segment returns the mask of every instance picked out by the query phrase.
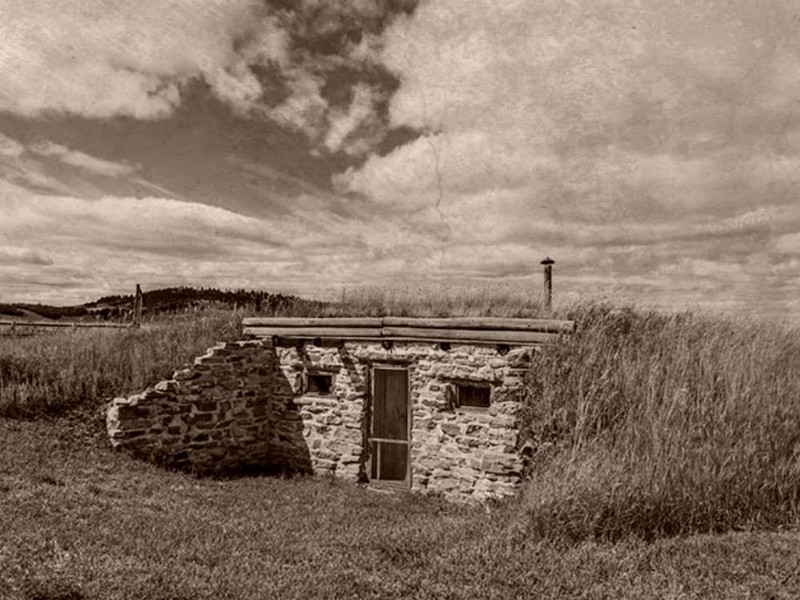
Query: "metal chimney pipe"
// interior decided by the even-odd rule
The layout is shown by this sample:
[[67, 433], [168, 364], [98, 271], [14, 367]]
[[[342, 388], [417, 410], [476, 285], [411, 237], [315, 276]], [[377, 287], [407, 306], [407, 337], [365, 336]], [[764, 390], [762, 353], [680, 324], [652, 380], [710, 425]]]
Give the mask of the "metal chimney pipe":
[[540, 262], [544, 267], [544, 278], [543, 301], [545, 310], [550, 311], [552, 303], [552, 265], [556, 262], [548, 256]]

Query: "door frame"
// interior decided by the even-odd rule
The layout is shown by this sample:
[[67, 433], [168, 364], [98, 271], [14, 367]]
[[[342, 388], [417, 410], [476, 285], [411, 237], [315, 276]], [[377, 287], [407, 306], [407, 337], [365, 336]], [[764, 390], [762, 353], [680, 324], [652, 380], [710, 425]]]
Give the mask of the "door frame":
[[[372, 441], [378, 441], [378, 454], [380, 450], [380, 443], [404, 443], [407, 449], [406, 472], [404, 480], [400, 481], [374, 479], [370, 478], [370, 485], [376, 487], [399, 488], [405, 489], [411, 488], [412, 482], [411, 454], [412, 434], [412, 419], [411, 372], [410, 365], [406, 363], [400, 364], [375, 362], [370, 365], [369, 375], [370, 383], [370, 393], [369, 404], [370, 408], [369, 429], [367, 438], [370, 450], [367, 471], [371, 476], [373, 460], [378, 458], [372, 454]], [[373, 438], [373, 418], [374, 418], [376, 370], [399, 371], [406, 371], [406, 379], [407, 441], [398, 440], [395, 442], [383, 440], [379, 441]], [[379, 462], [375, 472], [379, 472], [380, 464]]]

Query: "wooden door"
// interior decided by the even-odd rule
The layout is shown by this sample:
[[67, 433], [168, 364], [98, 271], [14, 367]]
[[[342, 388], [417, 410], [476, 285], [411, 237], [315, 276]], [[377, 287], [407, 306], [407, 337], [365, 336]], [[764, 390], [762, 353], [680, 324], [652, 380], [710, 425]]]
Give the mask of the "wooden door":
[[399, 484], [409, 485], [409, 440], [410, 434], [408, 369], [376, 367], [373, 372], [371, 443], [371, 481], [376, 483]]

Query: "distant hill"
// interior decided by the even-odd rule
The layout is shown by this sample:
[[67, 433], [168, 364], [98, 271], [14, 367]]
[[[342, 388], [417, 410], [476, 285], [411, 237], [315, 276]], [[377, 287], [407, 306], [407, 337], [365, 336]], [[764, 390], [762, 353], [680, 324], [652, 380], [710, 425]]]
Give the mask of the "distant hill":
[[[305, 300], [293, 295], [241, 289], [233, 290], [222, 290], [215, 288], [197, 288], [184, 286], [152, 290], [143, 293], [143, 314], [152, 316], [204, 311], [208, 309], [243, 309], [256, 313], [272, 314], [279, 312], [303, 311], [322, 306], [320, 302]], [[108, 295], [94, 301], [74, 306], [60, 307], [41, 304], [24, 303], [0, 304], [0, 318], [30, 319], [113, 320], [129, 319], [133, 309], [134, 295]]]
[[59, 307], [41, 304], [19, 303], [12, 304], [0, 304], [0, 318], [5, 318], [12, 317], [20, 319], [47, 319], [56, 320], [64, 317], [68, 317], [73, 319], [82, 317], [88, 314], [85, 308], [81, 306]]

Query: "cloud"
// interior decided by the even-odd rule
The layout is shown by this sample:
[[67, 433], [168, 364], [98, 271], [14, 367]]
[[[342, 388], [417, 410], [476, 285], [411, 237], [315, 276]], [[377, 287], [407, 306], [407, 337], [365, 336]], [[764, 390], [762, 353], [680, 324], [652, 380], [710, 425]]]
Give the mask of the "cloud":
[[662, 275], [677, 275], [683, 278], [687, 276], [693, 276], [698, 277], [710, 284], [716, 279], [726, 281], [735, 281], [740, 278], [746, 271], [745, 266], [739, 263], [685, 258], [675, 263], [660, 265], [657, 272]]
[[53, 157], [66, 164], [82, 168], [102, 175], [111, 176], [116, 176], [132, 174], [137, 170], [133, 167], [122, 163], [104, 160], [79, 151], [70, 149], [65, 146], [48, 141], [44, 141], [33, 145], [29, 149], [33, 152], [42, 156]]
[[[137, 175], [139, 168], [126, 163], [106, 160], [69, 147], [46, 140], [25, 144], [0, 133], [0, 180], [41, 192], [52, 194], [90, 198], [102, 197], [109, 188], [116, 189], [137, 190], [133, 193], [156, 190], [158, 186], [154, 186]], [[0, 213], [5, 201], [0, 199]]]
[[[148, 285], [197, 285], [278, 289], [282, 286], [316, 287], [382, 279], [393, 264], [390, 252], [399, 249], [403, 255], [399, 262], [408, 266], [425, 254], [425, 239], [399, 223], [376, 216], [353, 220], [329, 213], [330, 198], [302, 193], [296, 200], [296, 208], [278, 217], [256, 218], [208, 205], [156, 197], [138, 198], [107, 196], [94, 200], [62, 195], [42, 195], [0, 180], [0, 277], [4, 282], [2, 301], [54, 298], [60, 302], [90, 298], [93, 293], [128, 290], [135, 281]], [[70, 288], [62, 297], [46, 288]]]
[[49, 299], [58, 302], [88, 300], [91, 294], [126, 291], [136, 282], [147, 284], [156, 280], [165, 284], [228, 285], [234, 280], [249, 279], [249, 288], [298, 264], [290, 245], [297, 225], [284, 221], [280, 226], [211, 206], [159, 198], [139, 198], [105, 197], [99, 200], [88, 200], [67, 196], [40, 195], [0, 180], [0, 277], [5, 282], [3, 300]]
[[370, 87], [362, 83], [353, 87], [353, 99], [347, 110], [333, 110], [329, 117], [330, 125], [324, 143], [325, 147], [333, 153], [342, 149], [349, 154], [359, 154], [367, 152], [380, 137], [367, 140], [360, 136], [353, 143], [352, 136], [359, 128], [371, 125], [377, 129], [377, 135], [381, 136], [383, 132], [376, 125], [378, 118], [376, 111], [376, 103], [378, 99]]
[[[795, 186], [800, 168], [796, 60], [790, 23], [800, 17], [798, 6], [782, 2], [759, 8], [745, 2], [672, 4], [648, 0], [634, 3], [575, 1], [507, 2], [443, 0], [421, 4], [413, 13], [397, 18], [378, 40], [366, 39], [351, 51], [366, 61], [379, 61], [397, 77], [399, 86], [389, 101], [389, 123], [394, 128], [417, 131], [417, 136], [341, 171], [332, 179], [338, 191], [371, 201], [383, 214], [400, 215], [426, 236], [442, 275], [520, 276], [546, 254], [556, 257], [565, 279], [577, 287], [593, 276], [668, 305], [671, 300], [716, 301], [734, 288], [751, 307], [748, 286], [777, 290], [781, 283], [767, 272], [793, 255], [800, 225]], [[787, 295], [775, 291], [774, 302], [784, 302]]]
[[286, 99], [277, 106], [266, 109], [266, 113], [273, 119], [292, 128], [300, 130], [310, 137], [313, 141], [317, 141], [325, 121], [325, 117], [328, 107], [328, 103], [322, 96], [321, 91], [324, 81], [321, 77], [316, 76], [304, 69], [294, 69], [288, 75], [287, 86], [289, 93]]
[[775, 251], [782, 254], [787, 254], [800, 255], [800, 232], [795, 233], [785, 234], [776, 238], [773, 242], [773, 246]]
[[0, 133], [0, 156], [15, 159], [20, 157], [23, 153], [25, 149], [23, 145], [18, 141]]
[[467, 3], [449, 1], [423, 4], [412, 16], [397, 21], [388, 31], [382, 56], [387, 66], [401, 77], [402, 87], [391, 101], [392, 124], [437, 130], [485, 124], [509, 125], [515, 123], [546, 135], [567, 124], [558, 119], [579, 108], [585, 121], [614, 103], [625, 104], [625, 96], [636, 75], [629, 67], [644, 53], [644, 32], [631, 27], [636, 23], [635, 9], [620, 5], [605, 5], [602, 12], [593, 10], [586, 3], [576, 2], [566, 7], [554, 2], [497, 4], [484, 0]]
[[551, 151], [531, 143], [515, 146], [515, 135], [503, 139], [489, 131], [471, 130], [448, 133], [425, 135], [397, 148], [383, 156], [370, 156], [365, 164], [359, 167], [351, 167], [343, 173], [334, 176], [334, 183], [340, 191], [361, 193], [378, 203], [392, 205], [399, 209], [416, 210], [435, 201], [439, 193], [440, 181], [444, 194], [450, 197], [500, 190], [513, 190], [536, 185], [543, 171], [552, 171], [558, 167], [560, 159]]
[[[749, 289], [768, 290], [775, 306], [786, 305], [800, 222], [796, 193], [800, 161], [800, 110], [792, 25], [799, 8], [789, 0], [757, 6], [743, 1], [681, 3], [643, 2], [439, 0], [425, 3], [359, 2], [154, 2], [142, 4], [63, 2], [57, 12], [42, 1], [6, 1], [0, 64], [0, 109], [36, 118], [66, 112], [96, 119], [120, 115], [144, 119], [164, 117], [178, 106], [189, 81], [199, 78], [241, 118], [270, 119], [304, 133], [339, 172], [332, 180], [339, 197], [299, 183], [267, 192], [273, 209], [261, 219], [165, 197], [131, 198], [137, 193], [91, 174], [127, 175], [131, 167], [50, 143], [28, 149], [0, 137], [1, 176], [37, 188], [42, 194], [2, 188], [0, 244], [45, 253], [56, 261], [40, 278], [59, 272], [68, 283], [100, 273], [106, 286], [132, 275], [167, 282], [195, 276], [206, 282], [299, 282], [305, 286], [398, 279], [509, 279], [538, 282], [538, 259], [554, 255], [562, 290], [576, 292], [609, 284], [643, 299], [753, 306]], [[54, 160], [76, 167], [57, 185]], [[22, 282], [26, 275], [17, 271], [3, 279]], [[247, 204], [232, 192], [230, 207]], [[78, 178], [97, 186], [84, 193]]]
[[6, 183], [1, 183], [3, 220], [0, 224], [0, 236], [10, 241], [37, 240], [45, 242], [46, 246], [59, 245], [63, 251], [70, 253], [70, 247], [95, 247], [99, 253], [108, 248], [130, 249], [159, 255], [234, 254], [244, 246], [252, 244], [270, 247], [287, 243], [287, 231], [275, 232], [262, 221], [217, 207], [162, 198], [121, 198], [110, 196], [95, 201], [72, 197], [38, 195]]
[[77, 0], [62, 2], [57, 7], [44, 0], [4, 0], [0, 34], [4, 41], [0, 53], [0, 109], [27, 116], [66, 112], [92, 118], [121, 115], [144, 119], [165, 117], [180, 103], [180, 86], [193, 77], [204, 77], [220, 97], [238, 106], [254, 102], [258, 86], [249, 65], [285, 61], [286, 37], [256, 1], [249, 0], [175, 1], [146, 0], [135, 5], [118, 1], [90, 5]]
[[[364, 35], [374, 39], [395, 14], [413, 7], [414, 2], [354, 2], [341, 4], [311, 1], [271, 6], [259, 0], [144, 0], [135, 5], [119, 0], [88, 4], [80, 0], [66, 0], [55, 6], [45, 0], [2, 0], [0, 63], [0, 109], [30, 118], [68, 114], [97, 119], [121, 116], [142, 119], [167, 118], [180, 105], [190, 81], [202, 79], [214, 94], [242, 118], [268, 118], [304, 133], [324, 151], [358, 153], [379, 139], [375, 129], [384, 129], [385, 111], [379, 116], [371, 109], [365, 86], [385, 87], [391, 83], [388, 75], [375, 76], [383, 67], [351, 50], [360, 46]], [[349, 90], [355, 99], [350, 111], [342, 113], [337, 98]], [[363, 139], [344, 142], [345, 137], [354, 135], [363, 120], [371, 123]]]
[[45, 253], [33, 250], [29, 248], [13, 246], [0, 246], [0, 265], [12, 265], [16, 264], [48, 266], [53, 264], [53, 259]]
[[417, 0], [360, 0], [339, 3], [316, 0], [303, 0], [292, 3], [282, 3], [276, 13], [277, 21], [289, 37], [289, 60], [282, 67], [284, 97], [262, 109], [267, 116], [303, 132], [317, 145], [316, 152], [331, 154], [341, 153], [359, 157], [379, 143], [386, 131], [386, 99], [395, 82], [374, 54], [381, 45], [381, 33], [397, 16], [413, 10]]
[[[483, 0], [468, 3], [447, 0], [422, 4], [414, 14], [397, 19], [384, 34], [379, 57], [401, 82], [390, 102], [390, 122], [395, 127], [415, 127], [424, 137], [382, 156], [372, 156], [361, 169], [355, 168], [338, 181], [343, 187], [383, 202], [388, 195], [378, 188], [380, 178], [402, 165], [402, 182], [429, 181], [433, 160], [422, 158], [432, 142], [438, 148], [448, 190], [453, 194], [520, 185], [538, 188], [535, 194], [552, 193], [539, 185], [543, 165], [566, 183], [571, 192], [587, 202], [600, 186], [618, 181], [654, 193], [671, 190], [676, 194], [692, 184], [713, 185], [739, 163], [760, 160], [733, 142], [731, 128], [740, 127], [739, 144], [750, 143], [744, 130], [762, 118], [751, 98], [755, 93], [790, 98], [772, 76], [755, 77], [771, 69], [786, 73], [773, 50], [781, 25], [772, 9], [759, 11], [744, 3], [727, 3], [723, 9], [707, 1], [684, 7], [655, 3], [604, 3], [601, 11], [591, 2], [496, 3]], [[749, 167], [763, 177], [795, 159], [773, 157], [772, 170]], [[781, 130], [762, 127], [761, 135], [778, 135]], [[616, 203], [627, 201], [625, 190]], [[703, 201], [698, 193], [689, 202]]]

